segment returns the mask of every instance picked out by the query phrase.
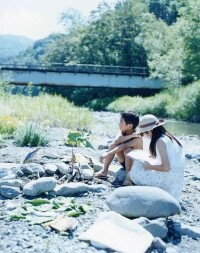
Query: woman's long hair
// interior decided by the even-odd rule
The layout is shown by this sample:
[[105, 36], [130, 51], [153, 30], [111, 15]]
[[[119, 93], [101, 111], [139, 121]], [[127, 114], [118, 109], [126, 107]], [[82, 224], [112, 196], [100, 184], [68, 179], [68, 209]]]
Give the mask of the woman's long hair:
[[152, 131], [152, 138], [151, 140], [149, 149], [152, 156], [156, 157], [156, 143], [159, 138], [163, 135], [166, 135], [173, 143], [173, 140], [177, 142], [179, 146], [183, 147], [182, 146], [181, 143], [170, 133], [162, 126], [161, 126], [154, 128]]

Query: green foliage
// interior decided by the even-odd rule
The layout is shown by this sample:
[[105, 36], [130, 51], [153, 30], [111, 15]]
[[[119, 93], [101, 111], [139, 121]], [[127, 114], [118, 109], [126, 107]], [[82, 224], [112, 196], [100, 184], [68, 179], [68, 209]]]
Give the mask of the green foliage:
[[17, 127], [19, 122], [17, 118], [9, 115], [2, 115], [4, 116], [0, 116], [0, 134], [5, 135], [12, 135], [15, 131]]
[[137, 96], [137, 97], [124, 96], [115, 100], [115, 101], [109, 104], [107, 108], [109, 110], [117, 112], [129, 111], [137, 111], [140, 115], [149, 114], [154, 114], [160, 117], [168, 117], [173, 118], [179, 120], [195, 122], [200, 122], [200, 114], [199, 110], [200, 106], [200, 81], [199, 81], [184, 87], [171, 90], [167, 90], [153, 96], [145, 98]]
[[73, 106], [68, 100], [63, 98], [59, 96], [45, 95], [43, 94], [36, 97], [30, 97], [18, 95], [14, 95], [0, 96], [0, 116], [7, 115], [11, 116], [13, 115], [22, 122], [32, 121], [37, 123], [43, 126], [60, 127], [72, 128], [77, 129], [75, 128], [84, 129], [82, 128], [88, 129], [92, 121], [92, 115], [90, 111], [86, 109]]
[[[74, 199], [75, 198], [71, 198], [57, 197], [59, 198], [54, 198], [50, 200], [46, 199], [36, 199], [25, 201], [17, 208], [9, 213], [7, 219], [16, 221], [21, 220], [27, 221], [31, 224], [40, 224], [53, 220], [61, 214], [63, 214], [70, 217], [77, 217], [81, 215], [83, 215], [87, 212], [91, 210], [91, 208], [90, 204], [86, 203], [82, 204], [78, 204]], [[54, 208], [56, 205], [58, 208]]]
[[196, 0], [185, 0], [185, 5], [181, 10], [180, 8], [180, 13], [182, 17], [180, 21], [181, 21], [182, 25], [182, 35], [184, 42], [184, 74], [185, 78], [191, 77], [194, 79], [192, 80], [200, 79], [200, 34], [199, 30], [200, 24], [200, 2]]
[[48, 140], [46, 136], [46, 133], [38, 126], [32, 123], [30, 123], [24, 126], [19, 126], [15, 134], [15, 138], [17, 145], [22, 146], [36, 147], [39, 146], [45, 146], [48, 144]]
[[169, 103], [166, 107], [167, 113], [170, 117], [175, 118], [179, 120], [195, 122], [200, 122], [200, 110], [199, 112], [200, 104], [200, 81], [199, 81], [185, 87], [174, 90], [173, 93], [176, 99], [173, 99], [173, 103]]
[[90, 148], [94, 149], [92, 145], [89, 141], [89, 134], [85, 132], [79, 131], [69, 131], [68, 135], [67, 136], [66, 143], [67, 145], [71, 145], [75, 147], [78, 147], [82, 145], [86, 147], [86, 148]]

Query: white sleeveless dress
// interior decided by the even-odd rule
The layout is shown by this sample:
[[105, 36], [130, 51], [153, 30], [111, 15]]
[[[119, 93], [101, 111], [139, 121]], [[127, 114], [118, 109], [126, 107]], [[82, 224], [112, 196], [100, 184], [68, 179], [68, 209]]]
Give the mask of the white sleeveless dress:
[[[170, 170], [167, 172], [161, 172], [153, 170], [147, 170], [143, 168], [143, 164], [139, 161], [135, 160], [132, 168], [130, 172], [130, 176], [132, 181], [137, 185], [158, 187], [164, 190], [170, 194], [178, 200], [182, 192], [184, 173], [184, 166], [185, 158], [184, 153], [182, 147], [179, 146], [176, 141], [172, 140], [164, 134], [160, 139], [164, 141], [166, 145], [167, 152], [170, 165]], [[156, 164], [161, 164], [160, 154], [156, 147], [156, 155], [157, 153], [156, 160], [159, 162]]]

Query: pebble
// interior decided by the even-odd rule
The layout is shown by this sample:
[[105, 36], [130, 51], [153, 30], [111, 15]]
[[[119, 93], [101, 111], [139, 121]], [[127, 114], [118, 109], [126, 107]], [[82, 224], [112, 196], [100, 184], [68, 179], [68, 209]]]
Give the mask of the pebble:
[[20, 189], [19, 187], [3, 186], [1, 188], [1, 195], [5, 197], [6, 198], [13, 198], [17, 197], [20, 193]]

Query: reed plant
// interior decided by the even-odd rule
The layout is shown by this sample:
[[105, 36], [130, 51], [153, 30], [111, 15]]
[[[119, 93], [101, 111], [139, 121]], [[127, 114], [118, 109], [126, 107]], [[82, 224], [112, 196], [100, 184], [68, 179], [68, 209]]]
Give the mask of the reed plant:
[[1, 109], [0, 113], [0, 117], [4, 117], [5, 115], [9, 115], [9, 117], [14, 117], [20, 122], [27, 122], [31, 121], [43, 126], [57, 127], [61, 127], [77, 129], [88, 129], [92, 121], [92, 113], [88, 109], [76, 107], [65, 99], [59, 96], [53, 95], [55, 96], [44, 94], [36, 97], [17, 95], [7, 95], [9, 94], [0, 96], [0, 107]]

